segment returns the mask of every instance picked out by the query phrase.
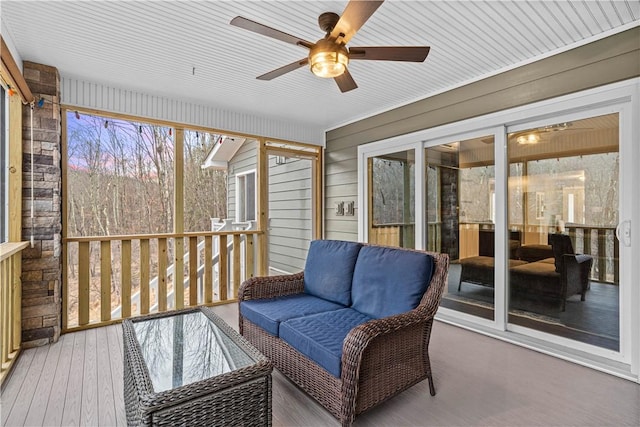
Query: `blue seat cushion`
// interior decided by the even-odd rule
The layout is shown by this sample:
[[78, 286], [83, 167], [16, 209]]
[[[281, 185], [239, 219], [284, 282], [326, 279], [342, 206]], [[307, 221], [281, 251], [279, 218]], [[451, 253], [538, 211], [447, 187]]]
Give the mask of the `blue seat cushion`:
[[280, 338], [333, 375], [339, 378], [341, 374], [341, 361], [343, 341], [351, 329], [371, 319], [370, 317], [350, 308], [341, 309], [288, 320], [282, 323], [280, 327]]
[[358, 254], [362, 246], [362, 243], [334, 240], [316, 240], [311, 242], [304, 270], [304, 292], [315, 296], [347, 306], [351, 305], [351, 288], [354, 269]]
[[344, 308], [344, 306], [310, 295], [301, 293], [268, 299], [249, 300], [241, 302], [240, 307], [241, 314], [250, 321], [263, 329], [271, 335], [278, 336], [279, 332], [280, 323], [286, 320], [297, 317], [333, 310]]
[[434, 267], [434, 259], [429, 254], [397, 248], [391, 248], [371, 246], [365, 246], [360, 250], [354, 273], [352, 289], [352, 308], [374, 318], [381, 318], [398, 314], [411, 310], [417, 307], [431, 280]]

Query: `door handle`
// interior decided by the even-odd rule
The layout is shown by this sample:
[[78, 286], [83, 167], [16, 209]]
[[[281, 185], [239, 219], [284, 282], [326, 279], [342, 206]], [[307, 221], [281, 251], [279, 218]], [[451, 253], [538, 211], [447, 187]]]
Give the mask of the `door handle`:
[[629, 247], [631, 246], [631, 220], [625, 220], [618, 224], [616, 228], [616, 236], [618, 239], [624, 246]]

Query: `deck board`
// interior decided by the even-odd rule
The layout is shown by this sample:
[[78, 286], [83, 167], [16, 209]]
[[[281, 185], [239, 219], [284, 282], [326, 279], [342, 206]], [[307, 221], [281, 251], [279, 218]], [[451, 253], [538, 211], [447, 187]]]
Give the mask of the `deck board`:
[[60, 340], [58, 342], [50, 345], [41, 374], [39, 378], [38, 383], [34, 392], [33, 404], [31, 406], [25, 420], [25, 425], [40, 425], [44, 423], [47, 405], [36, 404], [43, 398], [47, 398], [51, 395], [56, 369], [63, 344]]
[[17, 425], [25, 425], [25, 421], [31, 406], [35, 393], [37, 385], [43, 370], [47, 355], [49, 351], [49, 346], [44, 346], [33, 349], [35, 353], [23, 382], [17, 395], [16, 400], [6, 421], [6, 426]]
[[82, 380], [84, 368], [84, 354], [86, 339], [86, 335], [84, 332], [71, 334], [74, 338], [73, 349], [68, 378], [65, 401], [61, 424], [63, 426], [80, 426], [80, 414], [82, 402], [83, 387]]
[[62, 422], [63, 410], [67, 396], [67, 387], [69, 378], [74, 347], [75, 335], [71, 334], [67, 334], [60, 337], [61, 349], [56, 368], [51, 391], [51, 395], [46, 406], [46, 410], [44, 418], [47, 424], [59, 426]]
[[[436, 321], [430, 348], [431, 358], [437, 395], [430, 397], [427, 381], [422, 382], [358, 418], [354, 426], [421, 426], [426, 425], [459, 426], [568, 425], [597, 426], [640, 425], [640, 385], [555, 358]], [[25, 350], [16, 364], [2, 391], [2, 426], [36, 425], [57, 426], [65, 425], [100, 426], [126, 425], [123, 396], [122, 363], [122, 325], [111, 326], [64, 335], [58, 345]], [[273, 426], [339, 426], [338, 422], [317, 403], [278, 372], [273, 373]], [[216, 312], [229, 324], [237, 328], [237, 305], [215, 307]], [[46, 408], [44, 420], [36, 423], [41, 418], [42, 408]], [[53, 366], [56, 373], [43, 372]], [[49, 357], [57, 360], [57, 365]]]
[[107, 328], [108, 350], [110, 355], [111, 373], [111, 378], [113, 385], [114, 405], [116, 426], [126, 426], [126, 416], [124, 406], [121, 402], [124, 402], [123, 379], [122, 340], [122, 333], [121, 328], [115, 326]]
[[111, 359], [117, 357], [117, 353], [110, 351], [108, 339], [108, 333], [106, 328], [96, 328], [97, 370], [97, 381], [98, 425], [103, 426], [116, 426], [114, 394], [114, 384], [111, 370], [112, 366]]
[[84, 365], [82, 381], [82, 395], [80, 417], [80, 426], [98, 425], [98, 402], [97, 398], [98, 394], [97, 374], [98, 368], [97, 362], [96, 333], [96, 329], [90, 329], [86, 331], [86, 339], [84, 357]]
[[24, 380], [28, 373], [36, 351], [35, 349], [30, 349], [22, 352], [17, 361], [10, 376], [5, 383], [0, 400], [1, 425], [7, 425], [7, 419], [17, 398], [19, 392]]

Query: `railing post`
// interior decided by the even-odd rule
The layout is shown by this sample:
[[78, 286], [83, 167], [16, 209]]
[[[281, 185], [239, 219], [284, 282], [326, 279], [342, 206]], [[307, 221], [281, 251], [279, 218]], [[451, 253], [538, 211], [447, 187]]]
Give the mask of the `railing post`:
[[2, 262], [0, 270], [0, 278], [2, 281], [0, 287], [0, 307], [2, 311], [0, 314], [1, 318], [0, 323], [0, 367], [4, 372], [4, 367], [8, 360], [10, 342], [9, 339], [11, 335], [11, 313], [9, 309], [11, 305], [10, 288], [10, 259]]
[[177, 309], [181, 309], [184, 308], [184, 237], [174, 237], [174, 244], [173, 279], [173, 288], [174, 302], [173, 306]]
[[583, 231], [583, 236], [584, 254], [588, 254], [590, 255], [592, 254], [591, 245], [591, 229], [586, 227]]
[[158, 286], [157, 299], [159, 312], [163, 312], [167, 310], [167, 242], [167, 238], [158, 238]]
[[240, 234], [234, 234], [233, 237], [233, 280], [232, 297], [237, 298], [238, 291], [240, 286], [241, 270], [241, 266], [240, 257], [241, 253]]
[[597, 230], [598, 238], [597, 242], [598, 246], [598, 279], [602, 282], [606, 281], [607, 260], [606, 239], [606, 230], [600, 228]]
[[21, 305], [22, 301], [21, 271], [21, 254], [16, 254], [11, 257], [10, 277], [13, 288], [13, 295], [12, 308], [11, 312], [13, 317], [13, 325], [12, 350], [15, 351], [19, 350], [21, 343], [21, 334], [22, 330], [21, 319], [22, 309]]
[[79, 242], [78, 255], [78, 325], [82, 326], [89, 323], [89, 308], [90, 278], [90, 242]]
[[132, 288], [131, 277], [131, 240], [123, 240], [121, 243], [121, 317], [126, 318], [131, 317], [131, 292]]
[[111, 244], [110, 240], [100, 241], [100, 264], [101, 288], [100, 297], [101, 315], [100, 317], [101, 321], [106, 321], [110, 320], [111, 304]]
[[189, 238], [189, 306], [196, 306], [198, 303], [197, 299], [198, 295], [198, 237], [193, 236]]
[[227, 235], [219, 235], [219, 245], [220, 249], [219, 256], [219, 278], [218, 282], [219, 286], [219, 295], [220, 301], [224, 301], [228, 299], [227, 295], [228, 281], [228, 258], [227, 239]]
[[204, 303], [208, 304], [212, 303], [213, 299], [213, 278], [212, 245], [213, 236], [205, 236], [205, 243], [204, 254], [205, 258], [204, 263], [204, 277], [203, 281], [204, 291]]
[[254, 234], [249, 234], [246, 236], [245, 251], [245, 280], [249, 278], [254, 276], [254, 252], [255, 248], [254, 241]]
[[150, 298], [149, 292], [150, 276], [150, 254], [149, 239], [140, 239], [140, 291], [139, 314], [149, 314]]

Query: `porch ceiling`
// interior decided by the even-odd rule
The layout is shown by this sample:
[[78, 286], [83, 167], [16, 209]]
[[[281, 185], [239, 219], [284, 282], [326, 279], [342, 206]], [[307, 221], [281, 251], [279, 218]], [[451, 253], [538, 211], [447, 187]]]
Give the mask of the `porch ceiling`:
[[350, 42], [349, 46], [394, 45], [430, 45], [431, 51], [425, 63], [404, 63], [353, 61], [350, 70], [360, 88], [343, 94], [332, 80], [316, 78], [305, 67], [271, 81], [257, 81], [257, 76], [306, 56], [306, 49], [267, 38], [229, 25], [231, 18], [240, 15], [314, 42], [323, 35], [317, 24], [318, 14], [327, 11], [342, 12], [347, 1], [183, 1], [2, 2], [2, 34], [11, 39], [21, 59], [56, 66], [63, 76], [211, 106], [221, 109], [318, 125], [330, 128], [462, 85], [486, 75], [640, 24], [640, 4], [637, 0], [611, 1], [389, 1], [385, 2]]

